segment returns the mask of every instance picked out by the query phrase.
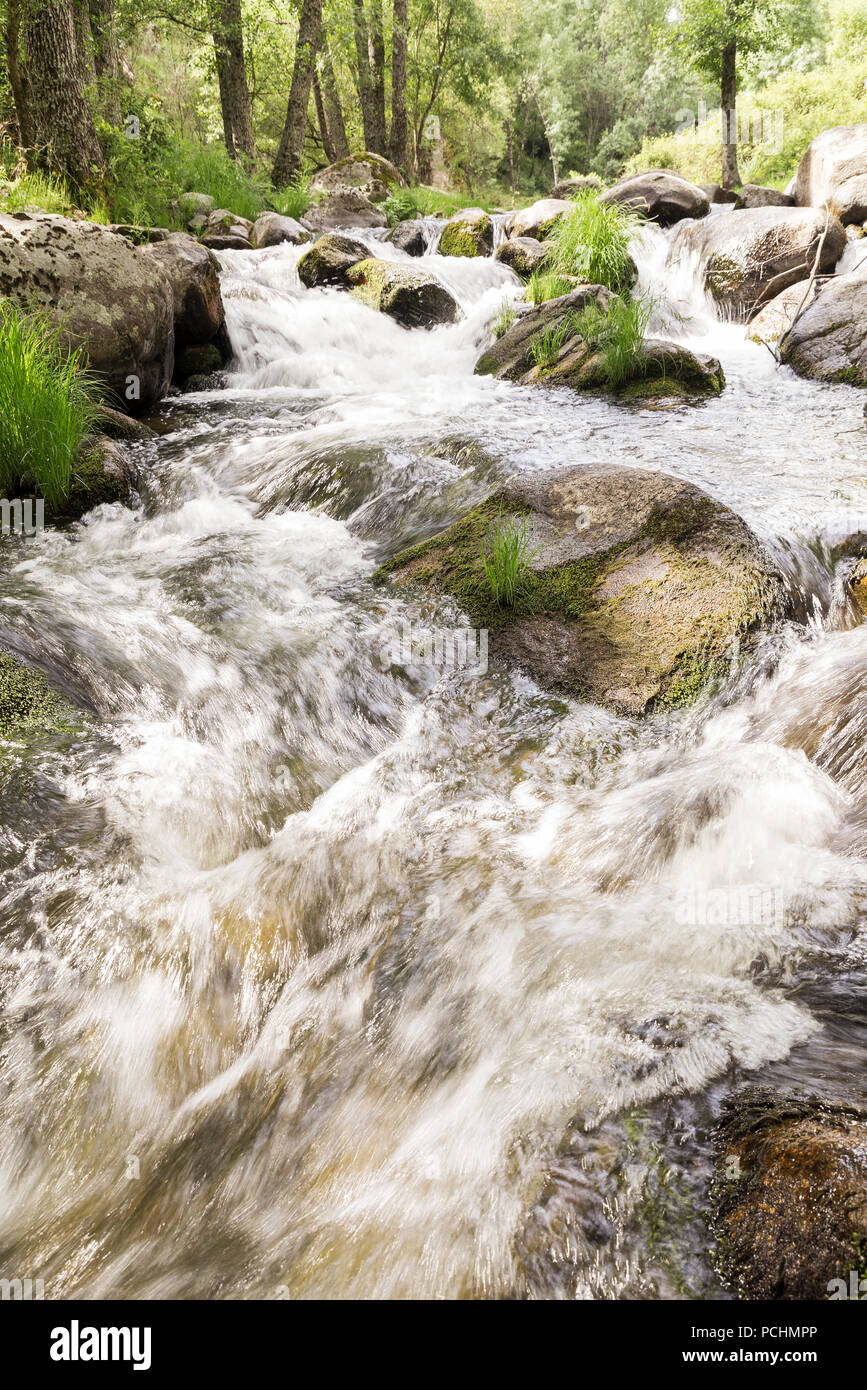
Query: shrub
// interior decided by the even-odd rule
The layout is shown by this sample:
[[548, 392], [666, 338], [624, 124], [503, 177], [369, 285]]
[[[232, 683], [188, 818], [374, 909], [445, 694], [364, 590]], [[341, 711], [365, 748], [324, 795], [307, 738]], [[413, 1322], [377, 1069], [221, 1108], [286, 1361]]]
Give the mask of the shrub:
[[552, 271], [561, 275], [574, 276], [617, 292], [628, 289], [634, 280], [635, 268], [629, 249], [630, 239], [642, 222], [635, 212], [620, 205], [602, 203], [594, 190], [582, 190], [575, 199], [575, 209], [558, 220], [548, 238], [549, 253], [548, 261]]
[[7, 499], [33, 492], [43, 497], [51, 508], [62, 508], [68, 497], [75, 462], [83, 439], [92, 429], [99, 410], [96, 382], [85, 369], [81, 350], [65, 355], [62, 349], [59, 334], [40, 313], [23, 314], [7, 303], [0, 303], [0, 488]]
[[488, 528], [486, 540], [480, 543], [480, 551], [485, 577], [495, 601], [500, 607], [514, 607], [517, 600], [526, 590], [530, 561], [534, 552], [529, 552], [526, 530], [527, 524], [526, 519], [506, 518], [500, 516]]

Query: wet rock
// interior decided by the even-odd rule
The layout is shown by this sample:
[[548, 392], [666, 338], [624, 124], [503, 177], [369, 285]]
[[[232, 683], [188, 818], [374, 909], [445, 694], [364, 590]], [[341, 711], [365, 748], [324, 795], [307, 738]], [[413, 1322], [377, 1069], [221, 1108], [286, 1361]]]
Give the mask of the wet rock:
[[171, 282], [152, 252], [140, 249], [101, 226], [46, 214], [0, 215], [0, 294], [22, 308], [40, 307], [60, 329], [66, 349], [85, 347], [92, 370], [128, 409], [137, 413], [163, 397], [171, 379], [174, 357], [174, 303]]
[[382, 156], [366, 151], [360, 151], [339, 160], [318, 172], [311, 183], [311, 190], [315, 193], [331, 194], [352, 191], [362, 194], [371, 202], [382, 202], [394, 188], [406, 187], [406, 181], [394, 164]]
[[474, 257], [491, 255], [493, 247], [493, 225], [490, 217], [483, 209], [477, 208], [461, 209], [451, 217], [443, 229], [439, 245], [439, 253], [446, 256]]
[[29, 735], [43, 736], [48, 730], [67, 727], [73, 717], [73, 711], [49, 686], [43, 673], [21, 663], [8, 653], [0, 651], [0, 740], [25, 738]]
[[[648, 471], [579, 465], [516, 477], [442, 533], [396, 556], [378, 571], [378, 581], [454, 595], [475, 627], [488, 629], [491, 655], [525, 671], [544, 687], [582, 698], [629, 716], [690, 701], [727, 663], [732, 643], [782, 610], [783, 581], [742, 519], [689, 483]], [[484, 575], [479, 551], [497, 522], [522, 528], [529, 562], [523, 585], [512, 608], [499, 607]]]
[[850, 1274], [855, 1271], [856, 1297], [858, 1280], [864, 1273], [864, 1250], [867, 1239], [867, 1112], [798, 1097], [788, 1098], [775, 1091], [749, 1089], [728, 1101], [718, 1127], [716, 1173], [712, 1194], [712, 1220], [718, 1244], [720, 1272], [742, 1299], [821, 1300], [850, 1296]]
[[495, 254], [495, 258], [508, 266], [522, 277], [529, 277], [536, 269], [540, 268], [547, 255], [547, 251], [544, 245], [534, 238], [526, 236], [512, 237], [501, 243]]
[[388, 315], [407, 328], [429, 328], [440, 324], [453, 323], [461, 316], [457, 301], [439, 280], [418, 268], [395, 262], [368, 258], [353, 265], [347, 272], [347, 284], [353, 288], [355, 296], [372, 307]]
[[623, 179], [603, 193], [600, 200], [604, 203], [619, 203], [636, 211], [665, 227], [684, 219], [703, 218], [709, 211], [709, 201], [702, 189], [670, 171], [654, 170]]
[[348, 283], [348, 272], [352, 266], [368, 257], [368, 248], [362, 243], [345, 236], [332, 233], [318, 238], [311, 248], [299, 259], [297, 269], [299, 277], [308, 288], [328, 286], [343, 287]]
[[848, 586], [857, 606], [861, 613], [867, 616], [867, 557], [862, 557], [857, 560], [848, 580]]
[[575, 199], [578, 194], [588, 189], [601, 192], [602, 180], [596, 175], [592, 175], [580, 176], [559, 182], [552, 191], [550, 197], [556, 200]]
[[387, 240], [410, 256], [417, 257], [423, 256], [427, 248], [427, 235], [425, 225], [420, 219], [408, 219], [399, 223], [390, 233]]
[[83, 442], [79, 457], [73, 470], [72, 484], [67, 502], [63, 509], [63, 516], [78, 518], [102, 503], [128, 503], [134, 499], [137, 480], [137, 471], [123, 443], [103, 435], [92, 435]]
[[302, 225], [309, 230], [316, 232], [327, 231], [339, 228], [366, 228], [387, 226], [387, 216], [362, 193], [352, 190], [330, 194], [314, 207], [309, 209], [302, 220]]
[[[818, 209], [761, 207], [721, 213], [698, 222], [683, 223], [674, 234], [669, 252], [669, 261], [675, 261], [685, 254], [697, 252], [704, 262], [704, 281], [714, 298], [740, 319], [749, 318], [758, 308], [790, 285], [807, 278], [812, 270], [819, 241], [825, 228], [825, 213]], [[822, 248], [819, 271], [832, 269], [846, 245], [845, 233], [839, 221], [832, 217]]]
[[529, 237], [543, 241], [556, 223], [566, 214], [574, 210], [573, 202], [565, 199], [555, 199], [551, 198], [537, 201], [528, 207], [515, 212], [506, 224], [505, 229], [508, 237]]
[[788, 190], [792, 194], [796, 205], [818, 207], [827, 201], [842, 223], [863, 223], [867, 217], [867, 124], [834, 127], [824, 130], [811, 142], [801, 159], [795, 176]]
[[771, 343], [777, 342], [788, 329], [806, 296], [806, 302], [810, 303], [814, 299], [817, 285], [822, 281], [816, 280], [807, 297], [807, 285], [803, 282], [799, 282], [783, 291], [763, 306], [749, 321], [747, 335], [752, 341]]
[[748, 209], [765, 206], [790, 207], [795, 206], [795, 199], [790, 195], [775, 189], [748, 183], [743, 185], [740, 191], [740, 206]]
[[[718, 393], [725, 384], [721, 366], [715, 358], [697, 355], [685, 348], [666, 341], [647, 339], [636, 355], [629, 378], [612, 386], [598, 342], [586, 340], [581, 331], [581, 313], [591, 307], [607, 313], [616, 297], [598, 285], [582, 285], [571, 292], [526, 311], [476, 362], [475, 373], [531, 384], [544, 383], [566, 385], [579, 390], [615, 390], [633, 396], [680, 396]], [[556, 334], [556, 350], [541, 364], [535, 347], [550, 334]]]
[[182, 233], [175, 233], [162, 242], [148, 248], [148, 252], [164, 270], [172, 286], [176, 353], [190, 345], [211, 342], [225, 319], [217, 264], [207, 249], [197, 239]]
[[278, 214], [272, 211], [266, 211], [259, 216], [253, 225], [250, 234], [250, 242], [254, 249], [261, 249], [285, 243], [299, 244], [310, 240], [310, 235], [296, 219]]
[[141, 441], [155, 436], [155, 431], [146, 424], [102, 403], [97, 422], [100, 428], [100, 433], [107, 438], [129, 441]]
[[867, 386], [867, 266], [847, 274], [830, 277], [820, 285], [813, 299], [781, 344], [781, 358], [800, 375], [832, 382], [840, 382], [862, 387]]
[[209, 377], [223, 368], [223, 358], [217, 346], [213, 343], [191, 345], [182, 350], [176, 359], [175, 371], [173, 380], [176, 385], [185, 385], [190, 379]]
[[734, 206], [740, 206], [740, 199], [738, 193], [732, 189], [726, 189], [718, 184], [703, 184], [697, 185], [707, 197], [711, 205], [721, 205], [730, 204]]

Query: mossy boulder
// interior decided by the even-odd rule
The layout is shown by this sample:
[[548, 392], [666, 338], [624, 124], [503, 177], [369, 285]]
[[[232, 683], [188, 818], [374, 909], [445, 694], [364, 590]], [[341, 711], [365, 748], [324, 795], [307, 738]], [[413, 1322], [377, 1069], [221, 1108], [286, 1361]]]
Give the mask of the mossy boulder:
[[310, 249], [298, 260], [297, 271], [300, 281], [309, 288], [322, 287], [345, 287], [348, 282], [348, 272], [354, 265], [368, 257], [369, 253], [365, 244], [351, 238], [334, 233], [329, 233], [318, 238]]
[[49, 686], [43, 673], [22, 664], [6, 652], [0, 652], [0, 741], [18, 738], [50, 729], [68, 725], [74, 712]]
[[[704, 283], [718, 303], [723, 304], [734, 317], [745, 320], [788, 286], [809, 278], [825, 228], [826, 216], [823, 209], [764, 206], [750, 209], [734, 209], [704, 219], [681, 222], [673, 235], [668, 256], [670, 262], [697, 255], [703, 264]], [[831, 217], [820, 248], [819, 271], [831, 271], [847, 245], [844, 229], [838, 219]]]
[[439, 280], [419, 268], [396, 262], [367, 258], [352, 266], [347, 272], [347, 282], [356, 298], [394, 319], [406, 328], [427, 328], [458, 321], [460, 310], [454, 297]]
[[460, 210], [449, 219], [442, 231], [439, 246], [439, 254], [446, 256], [474, 257], [491, 255], [493, 247], [493, 224], [489, 215], [482, 208], [470, 208]]
[[[581, 313], [591, 307], [607, 313], [617, 297], [600, 285], [582, 284], [570, 293], [545, 302], [521, 315], [502, 336], [483, 353], [476, 363], [475, 374], [492, 375], [526, 384], [562, 384], [577, 390], [611, 391], [619, 395], [680, 398], [686, 396], [719, 394], [725, 383], [723, 371], [718, 360], [664, 340], [647, 339], [636, 351], [625, 376], [613, 379], [603, 350], [592, 340], [582, 336]], [[555, 335], [550, 355], [540, 362], [537, 347]]]
[[559, 220], [568, 213], [574, 211], [574, 202], [563, 198], [550, 198], [537, 201], [526, 208], [516, 211], [507, 222], [505, 228], [508, 237], [531, 237], [537, 240], [544, 240]]
[[101, 435], [93, 435], [84, 441], [78, 460], [73, 470], [72, 483], [67, 501], [62, 510], [63, 518], [78, 518], [102, 503], [128, 503], [133, 500], [138, 474], [123, 443]]
[[495, 258], [515, 271], [517, 275], [526, 278], [542, 267], [548, 253], [547, 248], [537, 239], [527, 236], [518, 236], [508, 238], [500, 244], [495, 254]]
[[[649, 471], [575, 466], [515, 478], [442, 533], [396, 556], [378, 571], [379, 581], [454, 595], [475, 627], [488, 629], [491, 654], [528, 672], [540, 685], [600, 704], [628, 716], [689, 702], [715, 676], [725, 671], [734, 643], [784, 609], [784, 582], [742, 519], [689, 483]], [[525, 528], [527, 564], [523, 589], [512, 609], [497, 605], [485, 576], [480, 550], [498, 519]]]
[[867, 1283], [859, 1294], [856, 1283], [867, 1276], [867, 1112], [810, 1098], [781, 1096], [779, 1092], [751, 1088], [728, 1100], [717, 1129], [715, 1175], [711, 1196], [712, 1221], [718, 1248], [718, 1264], [723, 1280], [742, 1298], [754, 1300], [825, 1300], [851, 1296], [851, 1277], [854, 1271], [857, 1298], [867, 1297]]
[[406, 181], [396, 166], [383, 156], [367, 151], [359, 151], [336, 161], [318, 172], [311, 183], [311, 192], [330, 195], [348, 190], [357, 191], [374, 203], [383, 201], [394, 189], [406, 186]]

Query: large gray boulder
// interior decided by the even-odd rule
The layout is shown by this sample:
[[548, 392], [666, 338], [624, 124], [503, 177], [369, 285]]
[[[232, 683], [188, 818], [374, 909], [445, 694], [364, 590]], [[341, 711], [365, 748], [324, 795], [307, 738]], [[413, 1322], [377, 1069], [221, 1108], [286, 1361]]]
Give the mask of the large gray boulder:
[[0, 293], [24, 310], [37, 305], [58, 326], [67, 349], [86, 348], [90, 366], [125, 408], [135, 414], [160, 400], [170, 384], [174, 361], [174, 300], [170, 278], [152, 253], [97, 225], [50, 214], [0, 215]]
[[311, 191], [330, 195], [352, 190], [363, 195], [372, 202], [382, 202], [394, 189], [406, 186], [406, 181], [395, 165], [382, 156], [366, 151], [360, 151], [339, 160], [319, 171], [311, 182]]
[[364, 244], [351, 238], [334, 233], [330, 233], [318, 238], [310, 249], [298, 260], [297, 273], [302, 283], [309, 288], [322, 287], [345, 287], [348, 282], [348, 272], [352, 266], [368, 257], [370, 253]]
[[367, 228], [387, 226], [387, 216], [363, 193], [351, 189], [330, 194], [306, 212], [302, 221], [303, 227], [314, 232], [329, 231], [344, 228]]
[[847, 383], [861, 387], [867, 386], [867, 265], [849, 274], [830, 277], [819, 286], [813, 299], [780, 343], [781, 358], [800, 375], [827, 381]]
[[455, 298], [438, 279], [420, 268], [399, 262], [367, 258], [349, 267], [346, 280], [356, 298], [391, 317], [406, 328], [430, 328], [441, 324], [454, 323], [461, 315]]
[[[704, 281], [714, 298], [737, 318], [748, 318], [759, 306], [790, 285], [810, 276], [827, 215], [820, 209], [761, 207], [752, 209], [725, 211], [700, 221], [683, 222], [673, 235], [668, 259], [675, 262], [685, 254], [698, 253], [704, 265]], [[831, 270], [847, 244], [844, 230], [838, 219], [831, 217], [822, 247], [819, 270]]]
[[531, 237], [537, 240], [544, 240], [558, 221], [565, 215], [574, 210], [574, 201], [550, 198], [540, 200], [523, 209], [517, 210], [505, 224], [506, 235], [510, 237]]
[[796, 174], [788, 190], [792, 194], [797, 205], [817, 207], [827, 202], [843, 224], [864, 222], [867, 217], [867, 123], [826, 129], [813, 139], [803, 155]]
[[739, 205], [747, 209], [764, 206], [790, 207], [795, 205], [795, 200], [791, 195], [772, 188], [748, 183], [741, 186]]
[[267, 210], [257, 218], [250, 232], [250, 241], [253, 249], [262, 249], [285, 243], [300, 244], [309, 240], [311, 236], [296, 219]]
[[534, 238], [526, 236], [509, 237], [499, 245], [494, 257], [523, 277], [528, 277], [543, 264], [548, 254], [547, 249], [543, 244]]
[[448, 221], [442, 231], [438, 249], [440, 254], [445, 256], [474, 257], [491, 255], [493, 247], [493, 224], [489, 215], [481, 208], [460, 209]]
[[[650, 471], [581, 465], [518, 476], [446, 530], [389, 561], [376, 576], [380, 581], [454, 595], [475, 627], [488, 630], [491, 655], [528, 672], [541, 685], [632, 715], [689, 702], [713, 676], [726, 670], [735, 642], [783, 609], [783, 579], [742, 519], [689, 483]], [[480, 553], [497, 525], [516, 525], [524, 536], [528, 567], [513, 606], [500, 606], [485, 579]]]
[[165, 240], [147, 247], [146, 251], [164, 270], [171, 283], [173, 295], [175, 340], [176, 352], [188, 346], [210, 342], [215, 337], [225, 318], [218, 271], [214, 258], [195, 238], [182, 233], [175, 233]]
[[671, 225], [683, 219], [703, 218], [709, 211], [709, 199], [702, 189], [671, 171], [653, 170], [623, 179], [600, 195], [600, 202], [621, 204], [664, 226]]

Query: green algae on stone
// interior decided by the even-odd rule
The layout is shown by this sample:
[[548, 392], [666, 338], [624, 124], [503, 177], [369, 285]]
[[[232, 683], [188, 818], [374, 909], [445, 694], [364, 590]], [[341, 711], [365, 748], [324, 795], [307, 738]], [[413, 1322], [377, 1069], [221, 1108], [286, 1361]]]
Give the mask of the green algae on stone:
[[68, 728], [74, 712], [49, 686], [45, 676], [39, 671], [21, 664], [7, 653], [0, 652], [0, 741], [45, 730]]
[[448, 221], [443, 229], [439, 245], [439, 252], [443, 255], [470, 258], [490, 255], [493, 248], [493, 224], [489, 215], [480, 207], [460, 210]]
[[456, 300], [438, 279], [421, 268], [369, 257], [353, 265], [347, 272], [347, 282], [354, 297], [373, 308], [393, 318], [404, 327], [411, 328], [421, 327], [426, 328], [457, 321], [460, 312]]

